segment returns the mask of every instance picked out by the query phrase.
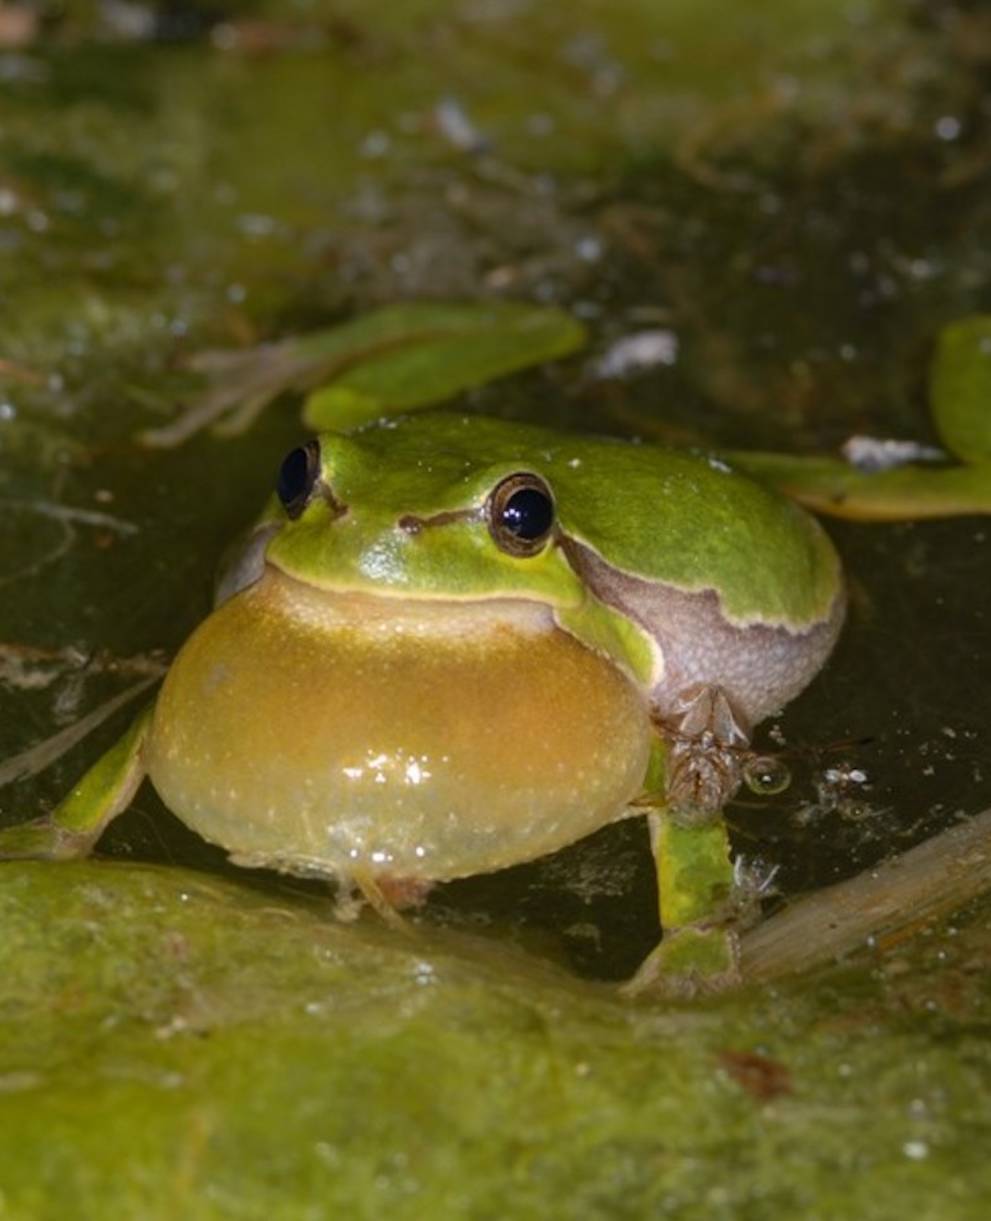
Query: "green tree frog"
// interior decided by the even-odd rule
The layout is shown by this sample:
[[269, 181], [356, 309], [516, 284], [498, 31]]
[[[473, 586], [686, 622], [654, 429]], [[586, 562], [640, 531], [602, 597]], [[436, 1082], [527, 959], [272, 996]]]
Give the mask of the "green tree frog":
[[291, 452], [280, 467], [277, 494], [219, 583], [217, 606], [180, 650], [153, 705], [49, 816], [2, 833], [0, 855], [68, 857], [86, 853], [147, 775], [165, 802], [185, 823], [241, 864], [334, 878], [388, 914], [436, 882], [486, 872], [552, 852], [619, 818], [647, 814], [657, 866], [663, 941], [641, 970], [634, 985], [718, 983], [734, 976], [733, 873], [721, 811], [740, 783], [753, 726], [793, 698], [823, 666], [840, 629], [845, 603], [839, 560], [824, 531], [802, 509], [714, 459], [621, 441], [588, 438], [481, 417], [436, 413], [383, 420], [350, 433], [327, 433]]

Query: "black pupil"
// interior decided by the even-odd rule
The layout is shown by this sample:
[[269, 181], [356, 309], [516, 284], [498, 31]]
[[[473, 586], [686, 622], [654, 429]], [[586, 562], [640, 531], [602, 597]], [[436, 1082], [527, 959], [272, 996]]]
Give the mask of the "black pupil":
[[299, 447], [288, 453], [281, 466], [277, 483], [277, 493], [281, 502], [287, 510], [305, 500], [311, 489], [315, 472], [309, 450], [305, 447]]
[[553, 504], [549, 497], [537, 488], [522, 488], [513, 493], [508, 499], [503, 507], [501, 515], [501, 524], [513, 535], [524, 540], [533, 541], [546, 534], [551, 527], [553, 519]]

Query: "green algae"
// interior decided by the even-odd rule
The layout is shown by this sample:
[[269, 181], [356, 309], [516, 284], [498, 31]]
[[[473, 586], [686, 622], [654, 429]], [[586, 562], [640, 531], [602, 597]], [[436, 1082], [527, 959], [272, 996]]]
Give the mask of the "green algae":
[[407, 939], [368, 923], [344, 927], [317, 901], [286, 900], [181, 870], [91, 862], [63, 866], [5, 865], [0, 896], [0, 1117], [0, 1180], [6, 1217], [323, 1217], [342, 1209], [357, 1217], [629, 1216], [752, 1217], [814, 1212], [821, 1217], [964, 1217], [991, 1184], [982, 1148], [990, 1126], [982, 1101], [991, 1069], [986, 931], [962, 928], [938, 971], [923, 952], [894, 968], [836, 967], [798, 987], [770, 988], [696, 1005], [633, 1006], [493, 940], [422, 926]]

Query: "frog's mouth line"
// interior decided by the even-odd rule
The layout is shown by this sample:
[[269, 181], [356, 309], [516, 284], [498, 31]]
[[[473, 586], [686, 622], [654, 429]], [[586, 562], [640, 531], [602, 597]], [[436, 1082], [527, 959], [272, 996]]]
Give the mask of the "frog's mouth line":
[[[219, 606], [239, 592], [260, 582], [268, 568], [275, 569], [291, 580], [300, 580], [267, 555], [268, 545], [280, 533], [281, 523], [268, 522], [255, 528], [232, 561], [221, 565], [214, 591], [214, 607]], [[373, 591], [361, 583], [351, 587], [343, 586], [323, 589], [325, 593], [360, 594], [386, 601], [446, 603], [452, 605], [515, 600], [538, 602], [536, 598], [507, 598], [504, 594], [489, 598], [477, 594], [432, 596], [402, 588], [390, 593], [385, 586]], [[415, 536], [425, 528], [461, 522], [485, 522], [484, 506], [471, 509], [444, 511], [428, 517], [406, 515], [397, 522], [398, 529]], [[337, 511], [335, 520], [347, 514], [348, 506], [335, 500]], [[563, 539], [556, 530], [550, 541], [549, 546], [562, 546]], [[541, 598], [540, 602], [547, 605], [547, 598]]]
[[275, 612], [291, 616], [298, 621], [324, 628], [344, 624], [372, 632], [386, 629], [444, 636], [456, 636], [510, 630], [531, 634], [560, 630], [553, 607], [536, 599], [510, 596], [458, 598], [376, 593], [363, 589], [326, 589], [302, 581], [267, 561], [258, 580], [243, 592], [267, 601]]

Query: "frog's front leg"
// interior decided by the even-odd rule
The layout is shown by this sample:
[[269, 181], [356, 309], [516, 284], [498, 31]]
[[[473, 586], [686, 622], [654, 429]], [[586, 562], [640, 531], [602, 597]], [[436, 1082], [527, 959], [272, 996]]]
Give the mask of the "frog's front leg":
[[738, 939], [732, 924], [734, 905], [734, 871], [722, 809], [739, 785], [749, 732], [722, 688], [705, 685], [686, 692], [678, 700], [671, 715], [656, 720], [659, 739], [664, 748], [666, 781], [663, 794], [648, 806], [648, 821], [657, 875], [662, 940], [624, 988], [632, 995], [654, 988], [673, 993], [691, 994], [704, 990], [715, 990], [739, 982]]
[[0, 831], [0, 859], [72, 859], [87, 855], [108, 824], [126, 809], [145, 775], [143, 751], [154, 708], [150, 707], [139, 715], [128, 730], [84, 775], [69, 793], [49, 815]]

